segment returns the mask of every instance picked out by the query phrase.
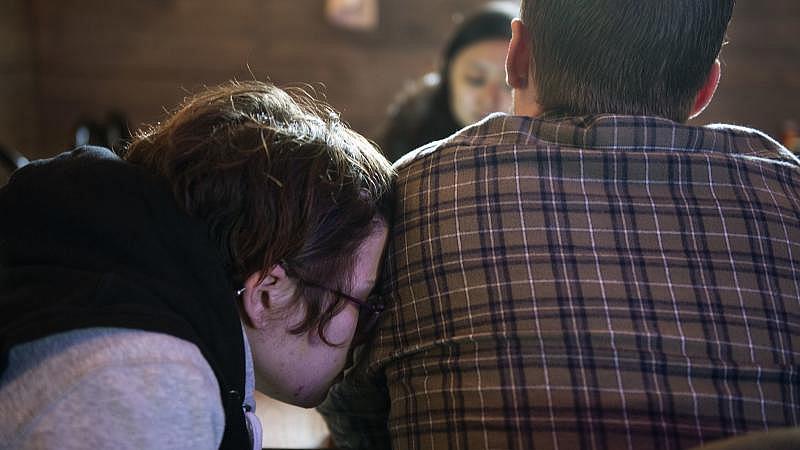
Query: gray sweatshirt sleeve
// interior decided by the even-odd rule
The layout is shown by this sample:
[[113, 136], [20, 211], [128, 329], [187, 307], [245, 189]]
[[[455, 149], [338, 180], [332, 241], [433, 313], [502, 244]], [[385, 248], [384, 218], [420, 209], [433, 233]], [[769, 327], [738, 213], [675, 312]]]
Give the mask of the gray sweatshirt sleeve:
[[112, 448], [121, 449], [217, 449], [221, 441], [224, 417], [216, 382], [209, 380], [194, 367], [174, 364], [143, 364], [133, 366], [104, 368], [87, 375], [46, 411], [42, 411], [35, 424], [30, 427], [21, 447], [25, 449], [88, 449]]
[[[193, 344], [169, 336], [138, 332], [102, 335], [103, 345], [97, 345], [97, 339], [78, 344], [87, 359], [77, 360], [72, 348], [53, 357], [38, 359], [32, 370], [3, 386], [0, 395], [19, 408], [14, 408], [18, 416], [10, 419], [17, 424], [8, 433], [0, 448], [39, 449], [217, 449], [224, 430], [224, 414], [217, 382], [212, 371]], [[111, 343], [118, 344], [112, 357], [103, 356]], [[54, 370], [57, 363], [62, 363], [62, 370]], [[85, 353], [89, 346], [93, 352]]]

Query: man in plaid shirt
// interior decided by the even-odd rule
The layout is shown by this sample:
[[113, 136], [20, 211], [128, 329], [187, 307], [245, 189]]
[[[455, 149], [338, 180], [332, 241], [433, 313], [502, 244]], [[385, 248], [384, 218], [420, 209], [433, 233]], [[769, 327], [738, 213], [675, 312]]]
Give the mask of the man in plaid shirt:
[[356, 364], [321, 409], [340, 448], [456, 449], [677, 449], [751, 431], [800, 425], [800, 160], [760, 131], [730, 126], [693, 127], [683, 124], [708, 104], [720, 78], [719, 54], [735, 0], [531, 0], [522, 2], [522, 20], [515, 20], [507, 61], [507, 80], [515, 95], [514, 115], [496, 114], [447, 138], [412, 152], [397, 164], [395, 221], [380, 296], [387, 308], [371, 347], [356, 350]]

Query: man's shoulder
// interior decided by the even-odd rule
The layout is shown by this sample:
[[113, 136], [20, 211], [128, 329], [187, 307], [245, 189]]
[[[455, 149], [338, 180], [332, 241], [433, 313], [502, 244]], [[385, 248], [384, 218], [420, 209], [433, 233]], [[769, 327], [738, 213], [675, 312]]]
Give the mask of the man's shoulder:
[[[53, 335], [13, 347], [9, 355], [9, 367], [0, 380], [0, 414], [7, 419], [0, 425], [0, 439], [10, 443], [34, 435], [49, 436], [42, 428], [44, 424], [61, 423], [65, 438], [88, 421], [101, 422], [108, 420], [114, 423], [103, 428], [110, 430], [121, 420], [129, 421], [130, 430], [158, 426], [149, 422], [155, 415], [176, 422], [188, 422], [182, 417], [187, 409], [195, 410], [195, 415], [212, 418], [214, 433], [221, 435], [224, 418], [216, 377], [196, 345], [166, 334], [118, 328], [86, 328]], [[106, 440], [127, 439], [115, 432], [98, 430], [87, 433], [86, 438]], [[148, 426], [137, 427], [134, 423], [139, 418]]]
[[[56, 399], [79, 380], [88, 379], [109, 370], [118, 370], [122, 372], [133, 366], [149, 366], [153, 374], [153, 381], [158, 382], [161, 378], [171, 376], [175, 367], [184, 367], [210, 382], [216, 383], [216, 377], [197, 346], [192, 343], [167, 334], [120, 328], [85, 328], [52, 335], [12, 347], [9, 353], [9, 365], [0, 380], [0, 405], [24, 399], [25, 403], [47, 403]], [[11, 397], [20, 397], [15, 401]], [[166, 368], [162, 372], [159, 367]], [[125, 383], [122, 378], [118, 382]]]
[[167, 334], [124, 328], [97, 328], [78, 329], [52, 335], [19, 345], [11, 349], [9, 358], [12, 363], [3, 375], [3, 380], [15, 377], [27, 371], [50, 364], [60, 368], [58, 373], [73, 376], [78, 374], [68, 370], [85, 371], [112, 365], [118, 365], [144, 363], [187, 364], [196, 366], [202, 369], [209, 367], [207, 362], [196, 345], [188, 341]]
[[[13, 347], [9, 354], [9, 366], [0, 379], [0, 414], [7, 419], [0, 427], [0, 439], [13, 440], [28, 432], [43, 418], [61, 414], [64, 409], [80, 409], [81, 404], [96, 404], [109, 409], [114, 403], [128, 410], [154, 396], [166, 400], [175, 396], [175, 386], [188, 385], [197, 394], [198, 402], [218, 401], [220, 392], [213, 372], [195, 344], [166, 334], [118, 328], [86, 328], [53, 335]], [[80, 422], [86, 418], [62, 417], [63, 420]], [[76, 405], [64, 405], [65, 399]], [[218, 412], [221, 418], [222, 411], [220, 403]]]
[[499, 113], [488, 116], [483, 120], [459, 131], [450, 137], [430, 143], [411, 152], [395, 164], [395, 168], [400, 176], [407, 172], [417, 172], [413, 167], [418, 163], [427, 161], [430, 170], [442, 164], [482, 154], [481, 150], [490, 148], [504, 152], [504, 147], [512, 147], [515, 154], [534, 150], [541, 151], [562, 152], [571, 149], [585, 151], [653, 153], [676, 152], [714, 153], [736, 157], [748, 157], [800, 167], [800, 160], [768, 135], [755, 129], [735, 125], [719, 124], [700, 126], [678, 123], [660, 117], [601, 114], [582, 116], [547, 115], [537, 117], [513, 116]]
[[401, 171], [415, 162], [442, 155], [440, 153], [467, 147], [473, 148], [490, 146], [519, 144], [537, 138], [530, 134], [530, 123], [537, 119], [521, 116], [514, 116], [503, 113], [494, 113], [475, 123], [467, 126], [447, 137], [424, 145], [408, 153], [397, 161], [394, 166], [396, 170]]

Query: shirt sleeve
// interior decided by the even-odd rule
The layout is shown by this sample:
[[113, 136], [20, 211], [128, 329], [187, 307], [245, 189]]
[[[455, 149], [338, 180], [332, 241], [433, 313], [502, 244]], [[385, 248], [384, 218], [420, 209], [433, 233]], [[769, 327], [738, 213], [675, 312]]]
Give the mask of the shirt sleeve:
[[30, 449], [54, 448], [65, 449], [108, 448], [125, 449], [159, 448], [164, 449], [214, 449], [219, 447], [224, 430], [224, 413], [217, 383], [210, 368], [201, 368], [188, 364], [162, 363], [135, 364], [99, 368], [88, 373], [75, 383], [71, 389], [41, 412], [25, 433], [21, 448]]
[[392, 449], [388, 430], [389, 398], [384, 377], [380, 374], [369, 372], [366, 368], [367, 351], [356, 353], [354, 366], [347, 371], [343, 380], [331, 388], [326, 399], [317, 409], [326, 421], [336, 448], [345, 450], [364, 449]]

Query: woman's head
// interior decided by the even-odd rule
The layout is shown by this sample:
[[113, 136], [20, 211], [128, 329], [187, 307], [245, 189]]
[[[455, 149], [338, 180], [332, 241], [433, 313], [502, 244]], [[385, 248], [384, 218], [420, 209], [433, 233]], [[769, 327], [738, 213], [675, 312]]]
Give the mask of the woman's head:
[[[325, 331], [337, 314], [347, 308], [347, 300], [299, 280], [311, 280], [345, 293], [355, 284], [364, 285], [357, 275], [361, 246], [378, 231], [384, 236], [390, 210], [391, 167], [386, 159], [366, 140], [343, 124], [333, 110], [299, 90], [282, 90], [270, 84], [258, 82], [235, 82], [207, 90], [191, 98], [164, 122], [138, 134], [123, 157], [129, 162], [146, 167], [166, 180], [180, 206], [190, 215], [205, 221], [234, 285], [243, 286], [248, 279], [262, 286], [273, 271], [285, 268], [293, 282], [292, 296], [282, 305], [286, 318], [293, 311], [302, 311], [281, 329], [298, 336], [316, 333], [325, 345], [334, 344]], [[270, 307], [270, 298], [263, 297], [264, 304]], [[273, 317], [277, 308], [268, 308]]]
[[505, 55], [511, 35], [511, 22], [518, 12], [518, 3], [509, 1], [489, 3], [459, 23], [444, 48], [440, 69], [437, 73], [430, 73], [404, 89], [389, 109], [389, 118], [381, 135], [381, 145], [390, 159], [396, 160], [414, 148], [445, 137], [495, 111], [511, 111], [511, 94], [505, 82]]
[[487, 114], [497, 111], [509, 111], [511, 104], [511, 94], [505, 82], [505, 56], [511, 33], [510, 21], [518, 14], [519, 8], [518, 4], [510, 2], [492, 2], [461, 22], [445, 48], [441, 80], [449, 109], [456, 123], [462, 127], [481, 119]]

